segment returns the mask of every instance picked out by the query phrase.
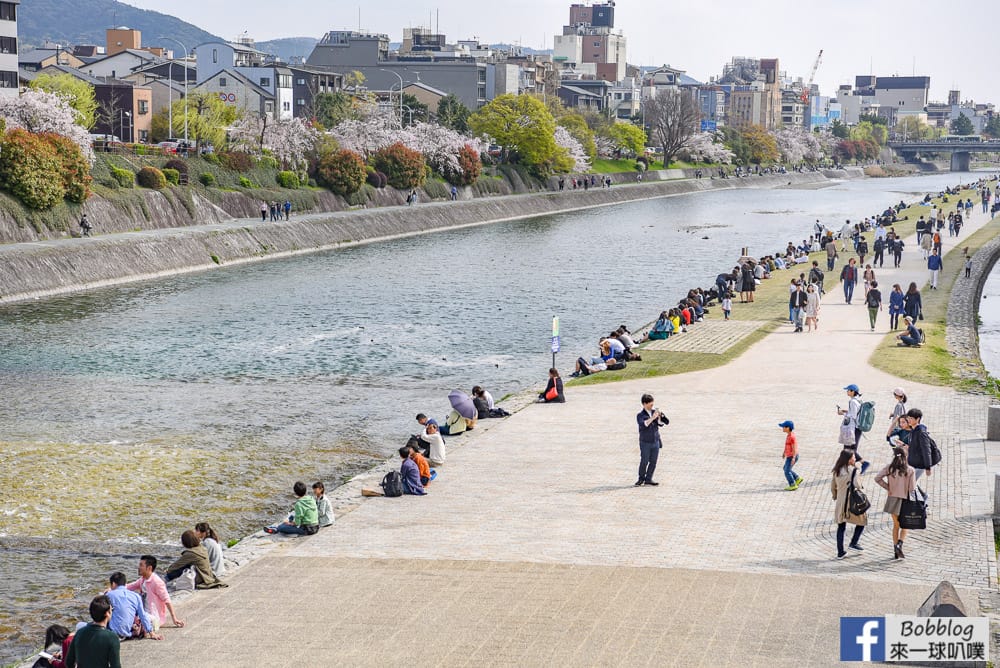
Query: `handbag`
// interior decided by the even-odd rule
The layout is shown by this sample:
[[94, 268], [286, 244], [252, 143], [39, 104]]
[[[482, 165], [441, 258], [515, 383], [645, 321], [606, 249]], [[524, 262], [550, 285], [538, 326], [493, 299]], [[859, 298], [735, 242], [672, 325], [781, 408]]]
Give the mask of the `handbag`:
[[[918, 486], [917, 489], [908, 497], [902, 501], [899, 516], [899, 524], [901, 529], [916, 530], [926, 529], [926, 521], [927, 517], [926, 502], [927, 498], [925, 493]], [[918, 490], [923, 498], [918, 498]]]
[[555, 383], [553, 383], [553, 386], [545, 393], [544, 398], [548, 401], [552, 401], [558, 398], [558, 390]]
[[180, 576], [173, 580], [173, 587], [175, 592], [188, 591], [195, 591], [196, 577], [195, 569], [189, 566], [183, 570]]
[[841, 426], [838, 439], [838, 443], [842, 445], [853, 447], [855, 446], [855, 437], [854, 430], [850, 418], [845, 417]]
[[871, 506], [869, 499], [862, 489], [855, 486], [854, 481], [857, 472], [856, 468], [852, 473], [851, 479], [848, 486], [847, 508], [850, 514], [856, 516], [861, 516], [865, 514]]

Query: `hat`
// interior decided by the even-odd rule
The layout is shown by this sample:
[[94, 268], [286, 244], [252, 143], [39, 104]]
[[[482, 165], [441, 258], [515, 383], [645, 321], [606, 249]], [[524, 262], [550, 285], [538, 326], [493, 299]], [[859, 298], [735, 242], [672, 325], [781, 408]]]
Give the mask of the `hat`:
[[861, 394], [859, 388], [856, 384], [850, 384], [842, 389], [846, 391], [852, 391], [857, 394]]
[[791, 420], [787, 420], [777, 425], [781, 428], [789, 428], [790, 430], [794, 430], [794, 424]]
[[896, 396], [901, 396], [905, 397], [906, 396], [904, 390], [900, 387], [896, 387], [893, 391], [893, 395]]
[[913, 322], [913, 317], [912, 317], [908, 315], [904, 316], [904, 318], [905, 321]]

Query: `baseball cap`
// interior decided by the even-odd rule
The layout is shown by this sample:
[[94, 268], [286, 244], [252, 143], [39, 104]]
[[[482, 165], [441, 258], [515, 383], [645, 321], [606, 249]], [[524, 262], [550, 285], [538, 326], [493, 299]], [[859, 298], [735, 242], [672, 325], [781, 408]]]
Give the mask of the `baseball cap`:
[[859, 387], [855, 384], [850, 384], [842, 389], [846, 391], [852, 391], [856, 393], [856, 394], [860, 394], [860, 392]]
[[794, 422], [790, 421], [791, 420], [787, 420], [777, 425], [781, 428], [788, 428], [794, 430]]
[[906, 396], [904, 390], [900, 387], [896, 387], [893, 391], [893, 395], [895, 396], [899, 396], [901, 397]]

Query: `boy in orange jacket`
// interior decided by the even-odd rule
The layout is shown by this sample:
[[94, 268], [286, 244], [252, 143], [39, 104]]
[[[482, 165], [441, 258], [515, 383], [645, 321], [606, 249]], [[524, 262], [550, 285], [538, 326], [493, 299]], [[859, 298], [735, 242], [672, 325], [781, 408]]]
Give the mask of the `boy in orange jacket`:
[[794, 472], [792, 468], [798, 459], [798, 450], [796, 437], [794, 433], [794, 422], [787, 420], [778, 425], [786, 434], [783, 456], [784, 462], [783, 470], [788, 484], [784, 491], [795, 491], [804, 480]]

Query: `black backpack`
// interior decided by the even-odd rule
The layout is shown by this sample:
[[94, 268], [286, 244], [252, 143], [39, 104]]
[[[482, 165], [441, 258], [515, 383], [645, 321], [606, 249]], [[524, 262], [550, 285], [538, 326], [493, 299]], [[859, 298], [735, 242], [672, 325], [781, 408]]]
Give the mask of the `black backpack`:
[[381, 486], [386, 497], [399, 497], [403, 495], [402, 479], [398, 471], [389, 471], [382, 479]]
[[929, 447], [931, 460], [930, 465], [931, 467], [935, 466], [940, 463], [942, 456], [937, 444], [933, 438], [928, 435]]

